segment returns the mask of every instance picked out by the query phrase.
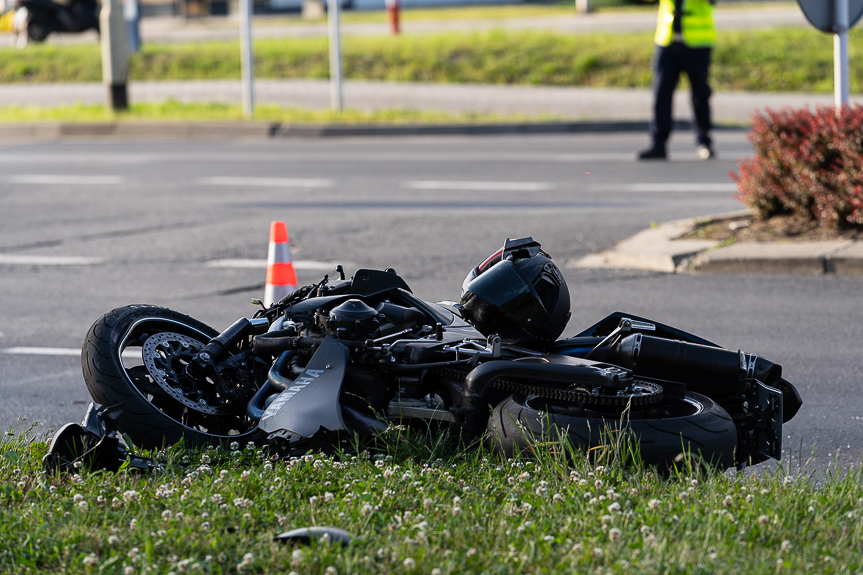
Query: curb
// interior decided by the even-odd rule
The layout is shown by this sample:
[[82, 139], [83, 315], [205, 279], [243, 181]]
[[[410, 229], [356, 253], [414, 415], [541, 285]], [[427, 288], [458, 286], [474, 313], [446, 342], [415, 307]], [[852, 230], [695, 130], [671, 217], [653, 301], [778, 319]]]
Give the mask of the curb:
[[[0, 140], [55, 140], [69, 138], [189, 139], [196, 140], [228, 139], [309, 138], [379, 136], [476, 135], [642, 132], [648, 131], [649, 123], [645, 121], [586, 121], [582, 122], [542, 122], [470, 124], [418, 124], [400, 125], [368, 124], [350, 125], [346, 124], [296, 125], [267, 122], [94, 122], [90, 123], [42, 122], [0, 125]], [[692, 128], [689, 121], [677, 121], [674, 126], [678, 131]]]
[[751, 217], [749, 209], [669, 222], [641, 231], [603, 252], [567, 262], [567, 268], [615, 268], [648, 270], [669, 273], [752, 273], [818, 275], [828, 274], [862, 276], [863, 272], [863, 243], [849, 240], [805, 242], [740, 242], [725, 246], [714, 240], [686, 240], [678, 239], [694, 229], [697, 223], [706, 221], [721, 222]]

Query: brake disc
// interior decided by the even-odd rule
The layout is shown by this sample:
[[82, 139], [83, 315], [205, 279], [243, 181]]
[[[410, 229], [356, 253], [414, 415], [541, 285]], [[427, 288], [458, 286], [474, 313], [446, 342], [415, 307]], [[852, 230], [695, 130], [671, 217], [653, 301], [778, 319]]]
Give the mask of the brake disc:
[[214, 383], [205, 379], [196, 380], [184, 375], [185, 368], [204, 344], [190, 337], [181, 334], [169, 332], [160, 332], [149, 337], [142, 345], [143, 360], [145, 367], [156, 384], [173, 399], [192, 410], [205, 414], [220, 415], [233, 412], [232, 407], [226, 403], [211, 404], [216, 389], [201, 389], [201, 384], [215, 387]]

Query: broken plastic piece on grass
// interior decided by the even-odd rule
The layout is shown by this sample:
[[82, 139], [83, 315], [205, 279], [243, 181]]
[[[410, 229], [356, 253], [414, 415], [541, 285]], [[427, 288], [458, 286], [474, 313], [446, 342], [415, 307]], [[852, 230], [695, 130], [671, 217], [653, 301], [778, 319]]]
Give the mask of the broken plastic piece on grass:
[[310, 544], [312, 540], [323, 540], [326, 535], [331, 543], [340, 543], [344, 546], [348, 545], [351, 541], [353, 537], [350, 533], [342, 529], [331, 527], [305, 527], [295, 529], [278, 535], [274, 537], [273, 541], [287, 543], [291, 543], [297, 545], [306, 545]]
[[68, 423], [61, 427], [53, 436], [47, 453], [43, 458], [43, 465], [47, 473], [52, 474], [83, 466], [87, 469], [102, 469], [115, 472], [124, 467], [141, 471], [151, 471], [153, 467], [152, 460], [134, 455], [120, 442], [120, 436], [116, 429], [117, 422], [123, 413], [123, 404], [106, 407], [90, 402], [82, 424]]

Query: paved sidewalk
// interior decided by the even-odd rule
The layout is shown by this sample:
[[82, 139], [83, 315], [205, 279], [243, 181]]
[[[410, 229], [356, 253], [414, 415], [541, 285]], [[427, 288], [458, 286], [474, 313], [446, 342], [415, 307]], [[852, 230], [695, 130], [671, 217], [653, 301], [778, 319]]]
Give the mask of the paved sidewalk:
[[645, 229], [604, 252], [568, 262], [567, 268], [618, 268], [641, 269], [673, 273], [766, 273], [815, 275], [830, 274], [863, 276], [863, 242], [846, 240], [828, 241], [738, 242], [724, 247], [719, 241], [680, 239], [695, 227], [696, 222], [710, 219], [722, 225], [749, 220], [753, 215], [747, 210], [668, 222], [653, 228]]
[[[627, 121], [648, 122], [651, 116], [652, 96], [647, 89], [596, 89], [592, 88], [500, 85], [399, 83], [368, 81], [345, 81], [344, 86], [344, 107], [362, 110], [393, 109], [410, 109], [518, 115], [531, 117], [552, 116], [569, 121]], [[746, 124], [755, 109], [832, 105], [832, 94], [718, 92], [711, 97], [715, 123]], [[216, 102], [239, 103], [241, 99], [240, 81], [213, 81], [163, 82], [134, 82], [129, 85], [130, 101], [135, 102], [162, 102], [170, 98], [185, 102]], [[98, 83], [85, 84], [0, 84], [0, 101], [5, 105], [22, 105], [53, 106], [80, 103], [105, 103], [105, 87]], [[329, 82], [325, 80], [256, 80], [255, 85], [256, 103], [319, 109], [330, 108]], [[682, 121], [691, 118], [690, 94], [679, 89], [675, 95], [675, 116]], [[863, 96], [857, 95], [851, 101], [863, 103]]]

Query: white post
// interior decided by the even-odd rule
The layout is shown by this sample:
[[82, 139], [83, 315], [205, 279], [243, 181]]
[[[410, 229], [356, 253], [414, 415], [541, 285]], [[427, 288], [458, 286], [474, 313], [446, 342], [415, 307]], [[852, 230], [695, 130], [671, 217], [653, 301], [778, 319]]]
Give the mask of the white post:
[[577, 13], [588, 13], [592, 12], [592, 0], [575, 0], [575, 7]]
[[253, 88], [254, 74], [254, 68], [253, 53], [251, 35], [251, 25], [253, 4], [251, 0], [240, 0], [239, 4], [240, 18], [241, 50], [241, 61], [242, 101], [243, 115], [248, 118], [252, 118], [254, 111], [254, 92]]
[[129, 62], [128, 47], [126, 36], [126, 23], [124, 18], [122, 0], [104, 0], [100, 13], [101, 47], [103, 82], [107, 88], [107, 98], [109, 107], [114, 110], [124, 110], [128, 108], [128, 101], [127, 82]]
[[328, 0], [329, 47], [330, 49], [330, 79], [331, 109], [338, 111], [342, 111], [342, 73], [340, 39], [339, 7], [340, 0]]

